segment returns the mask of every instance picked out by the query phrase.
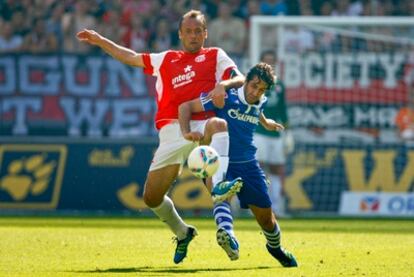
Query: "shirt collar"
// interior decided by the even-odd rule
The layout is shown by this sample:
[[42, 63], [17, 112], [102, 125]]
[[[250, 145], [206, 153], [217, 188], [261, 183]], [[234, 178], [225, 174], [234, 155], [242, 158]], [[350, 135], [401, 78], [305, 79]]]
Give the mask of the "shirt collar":
[[246, 101], [244, 91], [244, 86], [243, 86], [239, 88], [237, 92], [238, 92], [238, 96], [241, 102], [246, 105], [257, 108], [258, 110], [261, 107], [266, 100], [267, 99], [265, 95], [262, 96], [260, 100], [257, 104], [250, 104]]

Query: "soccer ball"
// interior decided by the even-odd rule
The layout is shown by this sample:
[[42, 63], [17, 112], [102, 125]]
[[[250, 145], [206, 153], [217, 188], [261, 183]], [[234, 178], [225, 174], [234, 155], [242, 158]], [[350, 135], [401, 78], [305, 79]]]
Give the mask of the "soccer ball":
[[214, 175], [217, 170], [219, 166], [219, 157], [215, 149], [209, 146], [199, 146], [193, 149], [188, 158], [188, 167], [192, 173], [192, 174], [201, 179], [210, 177]]

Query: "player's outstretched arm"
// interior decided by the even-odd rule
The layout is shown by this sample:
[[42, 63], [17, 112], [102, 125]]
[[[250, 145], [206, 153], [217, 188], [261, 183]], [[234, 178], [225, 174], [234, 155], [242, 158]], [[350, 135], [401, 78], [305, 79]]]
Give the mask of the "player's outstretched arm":
[[227, 90], [231, 88], [237, 88], [242, 87], [245, 81], [245, 77], [241, 75], [238, 75], [230, 79], [221, 81], [220, 83], [215, 86], [215, 87], [209, 94], [212, 99], [214, 105], [219, 108], [223, 108], [225, 103], [225, 99], [226, 91]]
[[185, 139], [192, 141], [199, 141], [203, 139], [203, 135], [199, 132], [191, 132], [190, 122], [192, 113], [194, 113], [204, 111], [204, 109], [201, 103], [201, 101], [199, 98], [191, 101], [188, 101], [184, 103], [179, 106], [179, 122], [181, 131]]
[[284, 130], [284, 126], [283, 125], [278, 123], [272, 119], [267, 119], [263, 113], [261, 113], [259, 119], [259, 120], [261, 124], [266, 130], [271, 131], [279, 131]]
[[97, 31], [85, 29], [77, 33], [77, 37], [80, 41], [88, 43], [99, 47], [114, 58], [120, 61], [125, 64], [140, 67], [144, 67], [144, 63], [141, 54], [117, 44], [101, 35]]

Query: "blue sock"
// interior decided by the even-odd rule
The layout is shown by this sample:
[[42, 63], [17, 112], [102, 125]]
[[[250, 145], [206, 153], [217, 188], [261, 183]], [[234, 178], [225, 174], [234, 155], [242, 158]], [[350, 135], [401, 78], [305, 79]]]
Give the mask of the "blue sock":
[[225, 230], [230, 236], [234, 237], [233, 224], [233, 218], [231, 212], [230, 204], [226, 201], [223, 202], [219, 203], [218, 203], [214, 205], [213, 213], [218, 230], [220, 228], [221, 228]]

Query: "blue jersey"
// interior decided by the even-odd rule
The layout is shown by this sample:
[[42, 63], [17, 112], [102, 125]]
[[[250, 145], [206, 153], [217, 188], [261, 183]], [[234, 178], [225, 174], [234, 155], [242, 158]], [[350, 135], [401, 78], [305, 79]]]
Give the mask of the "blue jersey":
[[230, 162], [243, 162], [253, 160], [255, 159], [256, 148], [253, 141], [253, 134], [259, 122], [259, 118], [262, 111], [267, 100], [264, 96], [259, 103], [252, 105], [247, 103], [244, 96], [244, 88], [242, 87], [238, 89], [231, 89], [227, 91], [227, 95], [224, 107], [220, 109], [215, 107], [211, 99], [207, 99], [207, 93], [201, 94], [200, 99], [205, 111], [214, 110], [217, 117], [227, 120], [230, 140], [229, 159]]

